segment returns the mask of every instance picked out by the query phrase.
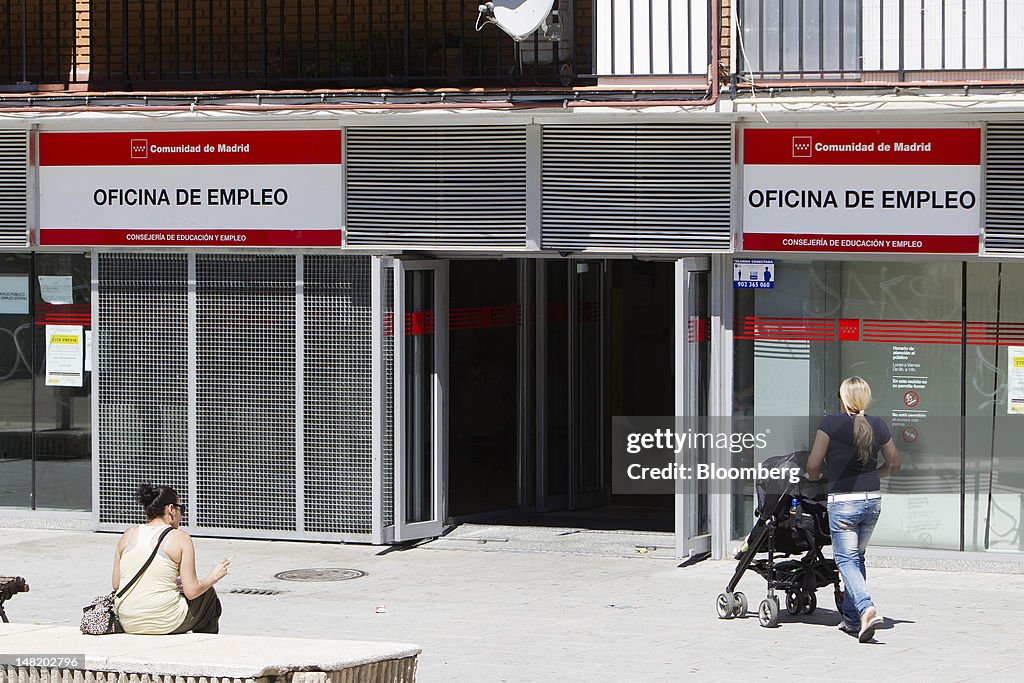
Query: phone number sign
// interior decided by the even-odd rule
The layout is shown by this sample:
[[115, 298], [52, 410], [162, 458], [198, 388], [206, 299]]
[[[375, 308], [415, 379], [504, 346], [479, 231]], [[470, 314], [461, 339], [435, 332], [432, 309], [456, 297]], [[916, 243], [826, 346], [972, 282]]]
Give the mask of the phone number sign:
[[775, 281], [774, 270], [774, 261], [769, 259], [737, 259], [733, 261], [734, 277], [734, 288], [748, 288], [769, 289], [774, 288]]

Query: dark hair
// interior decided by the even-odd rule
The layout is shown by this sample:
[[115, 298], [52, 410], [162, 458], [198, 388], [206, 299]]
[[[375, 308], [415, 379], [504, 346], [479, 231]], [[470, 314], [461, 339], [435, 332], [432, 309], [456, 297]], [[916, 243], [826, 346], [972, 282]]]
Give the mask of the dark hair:
[[136, 499], [143, 507], [148, 519], [152, 520], [163, 515], [164, 509], [167, 505], [177, 503], [180, 499], [176, 491], [168, 486], [157, 486], [150, 483], [139, 484], [136, 493]]

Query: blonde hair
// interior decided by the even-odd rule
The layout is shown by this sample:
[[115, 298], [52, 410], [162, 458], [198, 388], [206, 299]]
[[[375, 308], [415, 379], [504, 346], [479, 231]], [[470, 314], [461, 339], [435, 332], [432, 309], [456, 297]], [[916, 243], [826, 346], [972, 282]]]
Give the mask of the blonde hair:
[[854, 444], [858, 453], [861, 463], [866, 464], [871, 456], [873, 449], [873, 430], [864, 413], [871, 400], [871, 390], [869, 384], [863, 379], [857, 376], [852, 376], [843, 380], [839, 388], [839, 396], [847, 411], [855, 414], [853, 427], [854, 437]]

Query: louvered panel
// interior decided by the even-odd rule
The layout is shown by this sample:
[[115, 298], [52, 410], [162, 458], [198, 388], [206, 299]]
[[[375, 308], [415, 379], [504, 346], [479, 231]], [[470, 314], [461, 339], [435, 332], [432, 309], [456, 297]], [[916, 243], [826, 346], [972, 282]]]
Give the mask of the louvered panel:
[[17, 247], [27, 246], [28, 134], [26, 130], [0, 130], [0, 246]]
[[348, 129], [346, 136], [347, 241], [348, 245], [398, 247], [440, 247], [521, 248], [525, 246], [526, 202], [526, 135], [524, 127], [492, 126], [484, 127], [460, 127], [368, 128]]
[[989, 123], [986, 130], [985, 219], [985, 250], [990, 253], [1024, 253], [1024, 123]]
[[636, 126], [549, 126], [543, 132], [543, 217], [542, 242], [545, 249], [626, 249], [644, 252], [687, 250], [701, 251], [728, 250], [731, 245], [730, 212], [731, 155], [731, 129], [729, 124], [692, 125], [647, 124]]

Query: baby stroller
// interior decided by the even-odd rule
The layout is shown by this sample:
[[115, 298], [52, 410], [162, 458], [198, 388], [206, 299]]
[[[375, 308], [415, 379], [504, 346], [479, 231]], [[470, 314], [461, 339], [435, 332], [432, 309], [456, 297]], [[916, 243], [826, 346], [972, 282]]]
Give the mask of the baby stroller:
[[[724, 593], [719, 594], [716, 605], [719, 618], [725, 619], [747, 615], [747, 601], [743, 592], [733, 592], [747, 568], [751, 568], [767, 581], [767, 597], [759, 604], [758, 615], [761, 627], [775, 627], [778, 623], [780, 609], [775, 590], [786, 593], [786, 610], [792, 615], [813, 613], [817, 607], [816, 590], [833, 584], [837, 608], [841, 608], [843, 597], [839, 572], [834, 560], [823, 557], [822, 548], [831, 544], [826, 503], [826, 481], [809, 482], [804, 476], [794, 485], [787, 478], [756, 481], [758, 504], [755, 513], [757, 520], [743, 548], [737, 555], [738, 565]], [[809, 452], [799, 451], [792, 454], [765, 459], [764, 468], [797, 468], [805, 474]], [[803, 553], [802, 558], [777, 561], [779, 556], [790, 557]], [[760, 553], [767, 553], [767, 558], [754, 559]]]

